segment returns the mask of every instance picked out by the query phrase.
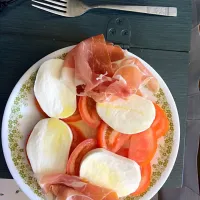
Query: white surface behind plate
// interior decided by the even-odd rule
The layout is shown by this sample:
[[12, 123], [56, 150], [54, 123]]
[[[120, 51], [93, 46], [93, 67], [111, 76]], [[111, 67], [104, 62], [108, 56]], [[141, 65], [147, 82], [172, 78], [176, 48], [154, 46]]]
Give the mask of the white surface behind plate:
[[19, 188], [19, 187], [14, 180], [10, 179], [0, 179], [0, 200], [29, 200], [29, 199]]

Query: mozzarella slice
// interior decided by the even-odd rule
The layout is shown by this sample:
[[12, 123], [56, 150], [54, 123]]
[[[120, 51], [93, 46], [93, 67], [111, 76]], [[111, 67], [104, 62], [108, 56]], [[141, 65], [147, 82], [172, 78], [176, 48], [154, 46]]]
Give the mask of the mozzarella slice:
[[72, 141], [72, 134], [71, 130], [68, 125], [60, 120], [53, 118], [49, 118], [47, 119], [43, 119], [37, 123], [32, 132], [28, 140], [27, 146], [26, 148], [28, 157], [33, 171], [36, 175], [37, 179], [44, 175], [58, 173], [66, 173], [66, 166], [68, 158], [70, 148]]
[[113, 190], [117, 193], [119, 197], [123, 197], [128, 195], [133, 192], [137, 189], [141, 180], [141, 174], [139, 165], [134, 161], [127, 158], [123, 157], [101, 148], [90, 151], [90, 152], [85, 156], [81, 164], [80, 169], [80, 177], [84, 178], [90, 182], [96, 185]]
[[126, 134], [135, 134], [143, 131], [149, 128], [153, 122], [155, 118], [155, 108], [152, 102], [151, 101], [139, 96], [134, 94], [127, 99], [126, 100], [122, 99], [118, 99], [114, 101], [111, 102], [97, 103], [97, 111], [102, 120], [104, 121], [111, 127], [115, 130]]
[[39, 69], [37, 74], [35, 83], [34, 87], [34, 91], [36, 98], [40, 105], [42, 109], [48, 116], [58, 118], [66, 118], [70, 116], [75, 112], [76, 108], [76, 89], [74, 81], [74, 69], [65, 67], [63, 67], [63, 60], [59, 59], [50, 59], [42, 64]]

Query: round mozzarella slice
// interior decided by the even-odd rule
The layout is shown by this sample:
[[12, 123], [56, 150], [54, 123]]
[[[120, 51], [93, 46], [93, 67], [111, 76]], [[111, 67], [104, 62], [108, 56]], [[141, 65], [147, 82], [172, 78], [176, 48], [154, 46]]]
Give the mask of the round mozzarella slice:
[[111, 102], [97, 103], [97, 111], [102, 120], [104, 121], [111, 127], [115, 130], [122, 133], [129, 134], [135, 134], [143, 131], [149, 128], [153, 122], [155, 118], [155, 108], [152, 102], [151, 101], [139, 96], [134, 94], [127, 99], [126, 100], [122, 99], [118, 99], [114, 101]]
[[138, 187], [141, 180], [141, 174], [139, 165], [134, 161], [124, 157], [118, 155], [104, 149], [99, 148], [91, 151], [85, 156], [81, 164], [80, 169], [80, 177], [84, 178], [90, 182], [96, 185], [106, 188], [114, 190], [118, 195], [118, 197], [123, 197], [128, 195], [135, 191]]
[[76, 88], [74, 82], [74, 69], [65, 67], [63, 67], [63, 60], [59, 59], [50, 59], [42, 64], [39, 69], [37, 74], [35, 83], [34, 87], [34, 91], [36, 98], [40, 105], [42, 109], [48, 116], [58, 118], [66, 118], [70, 116], [75, 112], [76, 108]]
[[44, 175], [58, 173], [66, 173], [66, 166], [68, 158], [69, 152], [73, 137], [71, 130], [67, 124], [62, 121], [55, 118], [49, 118], [47, 119], [43, 119], [37, 123], [32, 132], [30, 136], [26, 147], [27, 153], [33, 172], [35, 173], [37, 178], [39, 178]]

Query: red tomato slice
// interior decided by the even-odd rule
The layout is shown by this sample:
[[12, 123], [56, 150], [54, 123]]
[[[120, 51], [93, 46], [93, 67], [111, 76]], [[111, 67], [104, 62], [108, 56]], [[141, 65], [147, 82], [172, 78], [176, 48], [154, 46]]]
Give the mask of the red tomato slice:
[[150, 163], [156, 152], [157, 146], [157, 139], [152, 129], [150, 128], [138, 134], [133, 134], [131, 137], [129, 152], [129, 158], [135, 161], [141, 166], [143, 166], [149, 163]]
[[76, 127], [75, 126], [70, 124], [69, 126], [71, 129], [73, 135], [73, 139], [70, 150], [70, 153], [83, 141], [86, 139], [80, 129]]
[[67, 123], [70, 124], [80, 129], [86, 139], [91, 138], [96, 138], [96, 134], [97, 130], [98, 129], [92, 128], [86, 123], [82, 120], [78, 120], [80, 121], [72, 122]]
[[95, 139], [87, 139], [80, 143], [74, 150], [70, 156], [68, 161], [67, 164], [67, 174], [72, 175], [79, 175], [80, 164], [84, 156], [90, 151], [96, 148], [97, 147], [97, 143]]
[[96, 103], [92, 98], [85, 96], [81, 96], [79, 100], [78, 106], [81, 117], [83, 121], [84, 121], [90, 126], [94, 128], [97, 128], [100, 124], [101, 120], [98, 114], [97, 115], [96, 107]]
[[63, 119], [62, 120], [67, 123], [71, 122], [75, 122], [81, 120], [81, 117], [79, 112], [78, 109], [77, 109], [73, 115], [67, 118]]
[[35, 97], [35, 103], [36, 107], [38, 110], [43, 116], [43, 117], [48, 118], [49, 117], [42, 109], [39, 104], [39, 103]]
[[151, 173], [151, 165], [149, 164], [146, 165], [141, 167], [141, 180], [140, 184], [138, 188], [135, 192], [130, 195], [132, 196], [136, 196], [140, 195], [147, 190], [150, 185]]
[[129, 139], [130, 139], [131, 135], [129, 134], [123, 134], [121, 132], [116, 141], [115, 149], [114, 147], [114, 152], [116, 152], [120, 150], [123, 146], [125, 146]]
[[155, 133], [157, 138], [159, 138], [165, 135], [169, 129], [169, 121], [164, 111], [159, 105], [155, 104], [154, 104], [156, 111], [156, 116], [154, 121], [152, 125], [151, 126], [152, 129]]
[[130, 137], [130, 135], [123, 134], [116, 131], [107, 125], [106, 123], [102, 122], [98, 129], [97, 133], [97, 137], [98, 145], [101, 147], [113, 152], [117, 152], [125, 143]]
[[117, 151], [116, 155], [117, 154], [124, 157], [128, 158], [128, 154], [129, 150], [128, 148], [122, 148], [118, 151]]

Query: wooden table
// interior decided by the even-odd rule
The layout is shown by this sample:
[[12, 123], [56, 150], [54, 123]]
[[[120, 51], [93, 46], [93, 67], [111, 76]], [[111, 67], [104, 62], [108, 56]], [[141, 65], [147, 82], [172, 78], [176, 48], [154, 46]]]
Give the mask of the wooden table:
[[[181, 124], [181, 135], [180, 148], [176, 163], [170, 176], [164, 187], [181, 187], [183, 180], [183, 168], [184, 142], [186, 131], [185, 125], [187, 104], [187, 86], [190, 42], [191, 18], [191, 1], [189, 0], [129, 0], [117, 0], [113, 1], [103, 0], [99, 1], [85, 0], [88, 4], [113, 2], [118, 3], [126, 3], [142, 5], [167, 6], [174, 6], [178, 8], [178, 18], [154, 16], [116, 11], [94, 10], [80, 17], [74, 18], [65, 18], [50, 14], [31, 7], [31, 1], [23, 0], [18, 0], [0, 13], [0, 108], [0, 116], [2, 117], [5, 105], [11, 91], [18, 80], [30, 66], [44, 56], [55, 50], [74, 44], [88, 37], [102, 33], [106, 34], [108, 22], [112, 19], [118, 17], [123, 17], [129, 20], [131, 27], [131, 38], [129, 50], [142, 58], [150, 64], [162, 77], [169, 87], [175, 99], [178, 108]], [[0, 178], [12, 178], [4, 161], [2, 150], [0, 144]]]

